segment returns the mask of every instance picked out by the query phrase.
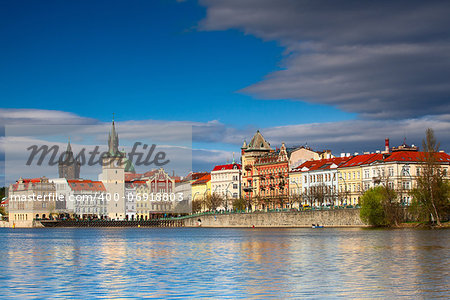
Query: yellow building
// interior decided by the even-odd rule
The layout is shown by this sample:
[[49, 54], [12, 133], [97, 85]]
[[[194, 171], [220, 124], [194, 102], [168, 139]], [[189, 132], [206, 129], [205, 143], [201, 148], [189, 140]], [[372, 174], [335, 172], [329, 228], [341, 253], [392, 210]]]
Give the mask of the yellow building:
[[292, 208], [299, 208], [300, 206], [303, 202], [301, 198], [303, 189], [302, 182], [303, 175], [300, 169], [294, 169], [289, 172], [289, 197]]
[[371, 154], [367, 154], [354, 156], [344, 164], [339, 167], [338, 172], [338, 176], [339, 188], [338, 188], [340, 200], [341, 200], [342, 204], [351, 205], [357, 205], [361, 196], [365, 191], [363, 183], [363, 166], [368, 165], [383, 158], [383, 155], [378, 153]]
[[[207, 197], [211, 195], [211, 176], [210, 174], [206, 174], [197, 180], [193, 182], [191, 187], [192, 189], [192, 201], [200, 201], [204, 202]], [[205, 206], [203, 204], [202, 207], [202, 211], [206, 210]]]

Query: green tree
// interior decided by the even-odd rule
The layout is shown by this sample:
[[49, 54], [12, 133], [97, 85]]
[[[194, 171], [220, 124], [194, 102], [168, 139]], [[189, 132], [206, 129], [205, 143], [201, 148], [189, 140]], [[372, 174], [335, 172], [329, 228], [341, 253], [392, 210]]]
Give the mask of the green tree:
[[441, 168], [438, 159], [439, 144], [436, 140], [434, 132], [430, 127], [426, 131], [426, 137], [423, 141], [423, 156], [421, 159], [423, 162], [420, 168], [420, 173], [417, 178], [417, 185], [411, 192], [413, 199], [411, 207], [411, 211], [418, 217], [424, 218], [430, 216], [436, 221], [438, 226], [441, 226], [441, 220], [447, 217], [450, 213], [450, 189], [448, 181], [445, 177], [446, 173], [445, 169]]
[[[5, 187], [1, 187], [0, 190], [0, 204], [3, 201], [6, 195], [5, 196], [6, 190], [6, 188]], [[0, 207], [0, 213], [2, 216], [6, 216], [7, 214], [7, 212], [4, 207]]]
[[384, 186], [378, 186], [370, 189], [365, 192], [361, 199], [361, 205], [360, 216], [363, 222], [367, 223], [374, 226], [386, 226], [388, 223], [386, 217], [385, 210], [383, 206], [384, 199], [385, 195]]
[[0, 199], [1, 199], [0, 201], [3, 200], [4, 196], [5, 198], [6, 193], [6, 189], [5, 187], [1, 187], [0, 190]]

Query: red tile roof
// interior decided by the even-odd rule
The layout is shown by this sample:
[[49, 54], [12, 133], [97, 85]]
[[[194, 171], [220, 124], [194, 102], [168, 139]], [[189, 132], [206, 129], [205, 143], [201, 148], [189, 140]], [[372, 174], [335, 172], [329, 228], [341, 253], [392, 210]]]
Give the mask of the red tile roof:
[[307, 161], [302, 164], [293, 170], [294, 172], [299, 171], [301, 171], [304, 167], [308, 168], [308, 171], [325, 170], [330, 168], [333, 164], [337, 165], [337, 167], [340, 167], [352, 158], [352, 156], [348, 157], [338, 157], [326, 159], [319, 160], [315, 160]]
[[377, 153], [374, 153], [370, 154], [366, 154], [354, 156], [339, 167], [343, 168], [348, 167], [353, 167], [371, 163], [378, 160], [382, 160], [383, 158], [383, 154]]
[[193, 181], [192, 185], [204, 184], [211, 180], [211, 176], [212, 175], [208, 174], [206, 175], [205, 175], [194, 182]]
[[133, 179], [137, 179], [142, 177], [143, 175], [144, 174], [129, 173], [125, 173], [125, 181], [132, 181]]
[[192, 181], [193, 180], [197, 180], [204, 176], [210, 174], [207, 172], [195, 172], [191, 174]]
[[[404, 151], [400, 151], [398, 152], [394, 152], [389, 155], [384, 161], [387, 162], [395, 162], [399, 161], [404, 162], [422, 162], [426, 160], [426, 152], [418, 152]], [[446, 153], [442, 152], [437, 152], [439, 153], [435, 153], [436, 157], [438, 163], [450, 163], [450, 155]]]
[[93, 191], [102, 192], [106, 191], [105, 187], [101, 181], [83, 180], [79, 179], [81, 180], [67, 180], [70, 188], [74, 191]]
[[[43, 178], [32, 178], [30, 179], [22, 179], [24, 188], [24, 190], [29, 190], [27, 189], [31, 188], [35, 187], [35, 184], [41, 182]], [[12, 183], [13, 191], [17, 191], [18, 186], [19, 182], [20, 181], [15, 181], [17, 182], [13, 184]]]
[[234, 168], [234, 166], [237, 166], [237, 169], [241, 170], [241, 166], [242, 165], [234, 163], [236, 164], [228, 164], [222, 165], [218, 165], [214, 167], [213, 171], [228, 170], [230, 170]]

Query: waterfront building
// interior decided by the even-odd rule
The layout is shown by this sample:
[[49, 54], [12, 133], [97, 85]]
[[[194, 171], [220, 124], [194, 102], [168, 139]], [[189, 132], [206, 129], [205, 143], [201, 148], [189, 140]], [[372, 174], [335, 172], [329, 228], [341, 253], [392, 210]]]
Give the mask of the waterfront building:
[[342, 197], [344, 204], [355, 205], [359, 204], [360, 198], [368, 188], [363, 184], [363, 167], [370, 164], [383, 158], [383, 154], [377, 153], [373, 153], [371, 154], [366, 154], [353, 156], [350, 160], [341, 165], [338, 171], [339, 187], [339, 192]]
[[201, 201], [202, 203], [202, 210], [206, 210], [206, 206], [204, 204], [205, 201], [208, 196], [211, 196], [211, 176], [210, 174], [206, 174], [195, 181], [191, 184], [192, 188], [192, 201]]
[[207, 172], [189, 172], [186, 176], [180, 179], [175, 181], [175, 193], [177, 197], [181, 197], [182, 201], [177, 203], [178, 206], [175, 208], [175, 212], [180, 213], [188, 213], [192, 212], [192, 195], [193, 197], [192, 188], [192, 183], [196, 181], [202, 177], [208, 174]]
[[8, 190], [9, 206], [9, 221], [10, 227], [32, 227], [34, 219], [44, 219], [50, 217], [51, 213], [55, 213], [55, 207], [57, 199], [56, 194], [55, 184], [51, 182], [45, 176], [40, 178], [26, 179], [21, 178], [15, 183], [10, 185]]
[[[289, 201], [291, 208], [295, 208], [299, 209], [303, 206], [302, 205], [306, 204], [306, 199], [304, 195], [303, 194], [303, 174], [301, 169], [297, 167], [289, 171]], [[303, 162], [302, 164], [306, 163], [307, 162]]]
[[288, 179], [289, 163], [288, 154], [284, 142], [279, 149], [272, 149], [269, 144], [258, 130], [250, 141], [248, 145], [245, 141], [241, 149], [241, 157], [243, 170], [242, 173], [242, 195], [247, 201], [247, 208], [250, 210], [261, 209], [263, 210], [268, 209], [289, 207], [289, 183]]
[[[297, 148], [290, 151], [289, 164], [290, 169], [292, 169], [296, 168], [300, 165], [306, 161], [313, 160], [317, 160], [321, 159], [321, 153], [313, 151], [310, 147], [306, 146], [302, 146]], [[323, 157], [326, 158], [332, 158], [330, 157]]]
[[173, 212], [176, 197], [175, 192], [175, 180], [162, 168], [151, 171], [151, 173], [145, 173], [150, 176], [141, 177], [140, 180], [144, 180], [145, 184], [141, 184], [136, 187], [136, 214], [137, 218], [142, 219], [154, 218], [160, 216]]
[[109, 202], [119, 202], [119, 199], [112, 197], [108, 194], [104, 184], [100, 181], [95, 181], [83, 179], [76, 180], [66, 180], [70, 189], [70, 194], [67, 200], [68, 203], [72, 202], [74, 207], [74, 214], [81, 218], [107, 218], [109, 215], [107, 210]]
[[71, 188], [70, 187], [66, 178], [62, 177], [64, 178], [57, 178], [49, 179], [49, 181], [54, 183], [55, 185], [56, 193], [60, 198], [60, 202], [59, 200], [56, 204], [56, 210], [61, 214], [73, 214], [75, 210], [74, 201], [69, 201], [69, 199], [72, 194]]
[[280, 148], [263, 156], [257, 157], [253, 165], [253, 172], [256, 176], [253, 178], [257, 185], [257, 193], [256, 195], [257, 201], [254, 202], [255, 209], [262, 210], [280, 208], [289, 208], [289, 182], [288, 178], [289, 174], [289, 165], [288, 154], [284, 143], [283, 142]]
[[211, 186], [212, 194], [216, 195], [224, 200], [223, 204], [217, 209], [222, 210], [227, 210], [232, 209], [232, 200], [241, 197], [241, 165], [236, 163], [233, 158], [232, 164], [218, 165], [214, 167], [211, 173]]
[[147, 183], [143, 180], [126, 180], [125, 183], [125, 187], [126, 215], [126, 219], [129, 220], [136, 220], [137, 218], [137, 198], [136, 200], [137, 192], [137, 188], [142, 185], [144, 185]]
[[177, 195], [181, 195], [183, 201], [187, 201], [187, 203], [191, 203], [192, 199], [192, 187], [191, 185], [192, 177], [188, 177], [181, 179], [182, 180], [175, 181], [175, 194]]
[[326, 159], [307, 161], [292, 171], [291, 174], [296, 173], [295, 177], [300, 181], [301, 181], [298, 187], [302, 187], [301, 194], [296, 195], [300, 198], [301, 204], [309, 204], [312, 206], [318, 206], [335, 205], [345, 203], [345, 199], [338, 189], [339, 185], [339, 177], [338, 168], [352, 158], [349, 156], [343, 156]]
[[[410, 192], [417, 184], [417, 178], [423, 169], [427, 153], [423, 152], [407, 150], [408, 151], [395, 151], [391, 153], [384, 153], [380, 159], [376, 160], [369, 164], [362, 166], [364, 190], [381, 185], [385, 185], [394, 190], [397, 194], [400, 202], [406, 204], [410, 204], [412, 199]], [[450, 155], [443, 152], [435, 153], [437, 163], [444, 173], [447, 180], [449, 178]]]

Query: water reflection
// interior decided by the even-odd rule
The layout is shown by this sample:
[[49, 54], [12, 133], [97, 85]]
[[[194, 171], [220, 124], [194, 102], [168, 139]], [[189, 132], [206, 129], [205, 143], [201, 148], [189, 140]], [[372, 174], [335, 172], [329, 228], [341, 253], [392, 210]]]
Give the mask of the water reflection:
[[0, 268], [0, 281], [5, 297], [22, 295], [26, 298], [38, 297], [89, 298], [156, 297], [165, 298], [276, 298], [392, 298], [396, 297], [421, 298], [445, 298], [448, 294], [450, 263], [448, 230], [429, 231], [411, 230], [314, 229], [245, 229], [167, 228], [99, 229], [87, 228], [83, 229], [0, 229], [0, 254], [4, 261]]

